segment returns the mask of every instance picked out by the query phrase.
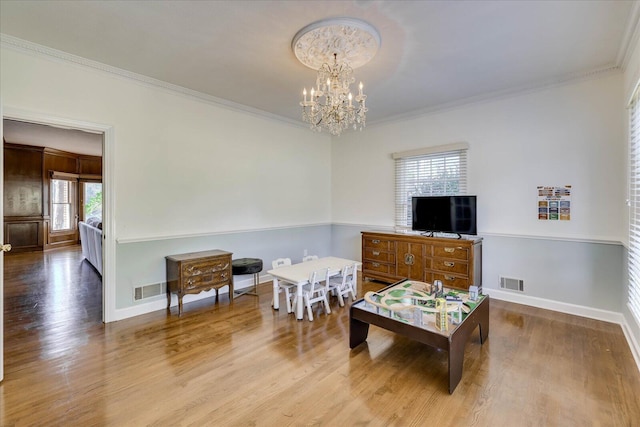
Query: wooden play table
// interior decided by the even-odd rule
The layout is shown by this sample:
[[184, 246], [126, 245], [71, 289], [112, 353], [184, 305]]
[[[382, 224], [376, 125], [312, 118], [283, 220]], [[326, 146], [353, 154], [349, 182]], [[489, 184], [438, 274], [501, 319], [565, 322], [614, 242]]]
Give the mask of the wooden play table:
[[447, 330], [441, 330], [436, 327], [436, 311], [433, 303], [434, 297], [429, 294], [430, 284], [405, 279], [376, 292], [369, 292], [364, 298], [354, 302], [350, 309], [350, 348], [354, 348], [367, 340], [369, 325], [375, 325], [433, 347], [447, 351], [449, 356], [448, 366], [449, 372], [449, 393], [453, 393], [462, 376], [465, 346], [472, 332], [479, 326], [481, 344], [489, 337], [489, 295], [480, 295], [476, 301], [470, 301], [468, 293], [464, 291], [444, 289], [443, 295], [455, 295], [462, 300], [463, 310], [460, 323], [455, 324], [451, 322], [451, 313], [457, 311], [458, 303], [448, 303]]

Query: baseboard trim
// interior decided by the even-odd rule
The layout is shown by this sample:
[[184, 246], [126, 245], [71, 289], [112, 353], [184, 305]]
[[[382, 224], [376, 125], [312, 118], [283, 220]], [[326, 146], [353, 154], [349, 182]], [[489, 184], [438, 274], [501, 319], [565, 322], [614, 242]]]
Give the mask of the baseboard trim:
[[624, 334], [629, 344], [630, 349], [636, 363], [637, 367], [640, 373], [640, 344], [636, 340], [625, 318], [625, 320], [621, 325]]
[[[121, 309], [116, 309], [115, 315], [113, 321], [118, 321], [137, 316], [150, 313], [156, 311], [167, 309], [167, 303], [166, 294], [161, 296], [154, 297], [147, 302], [137, 304], [133, 306]], [[198, 294], [186, 295], [183, 299], [184, 304], [215, 296], [215, 289], [208, 291], [204, 291]], [[247, 278], [239, 280], [237, 279], [234, 280], [234, 290], [241, 290], [253, 286], [253, 275]], [[261, 275], [258, 283], [272, 282], [271, 275]], [[172, 295], [171, 308], [178, 305], [177, 296]], [[228, 294], [229, 291], [228, 286], [220, 289], [219, 294]]]
[[583, 306], [536, 297], [516, 293], [497, 289], [484, 287], [483, 292], [496, 299], [535, 307], [593, 319], [622, 325], [624, 318], [622, 314], [616, 312]]
[[640, 373], [640, 346], [631, 331], [624, 316], [620, 313], [551, 300], [519, 294], [512, 292], [489, 288], [483, 288], [483, 292], [495, 299], [545, 309], [607, 322], [619, 324], [621, 327], [639, 371]]

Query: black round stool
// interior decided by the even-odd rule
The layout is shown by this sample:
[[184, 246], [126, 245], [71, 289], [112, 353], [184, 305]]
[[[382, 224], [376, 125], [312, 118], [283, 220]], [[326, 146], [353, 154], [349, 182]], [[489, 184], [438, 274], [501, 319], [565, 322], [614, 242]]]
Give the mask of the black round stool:
[[254, 281], [253, 292], [250, 287], [248, 290], [235, 291], [235, 295], [239, 296], [247, 294], [252, 295], [258, 295], [257, 290], [257, 286], [259, 282], [259, 274], [263, 268], [263, 263], [262, 259], [254, 258], [242, 258], [238, 259], [232, 260], [232, 275], [241, 275], [254, 274]]

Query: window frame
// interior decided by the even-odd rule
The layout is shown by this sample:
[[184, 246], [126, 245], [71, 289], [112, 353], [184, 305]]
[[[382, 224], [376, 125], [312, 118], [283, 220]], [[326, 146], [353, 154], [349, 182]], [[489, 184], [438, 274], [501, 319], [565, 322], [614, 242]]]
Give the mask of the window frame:
[[[467, 195], [468, 147], [467, 142], [460, 143], [428, 147], [415, 150], [393, 153], [392, 157], [395, 161], [395, 225], [397, 230], [411, 230], [411, 197], [423, 195]], [[435, 173], [449, 173], [457, 162], [458, 173], [454, 180], [447, 176], [442, 180], [433, 179]], [[429, 185], [429, 193], [415, 189], [418, 185]], [[434, 187], [440, 187], [444, 191], [434, 191]], [[455, 182], [455, 186], [451, 186], [451, 182]], [[413, 173], [413, 177], [407, 177]]]
[[[52, 177], [50, 183], [50, 192], [49, 196], [50, 200], [50, 231], [52, 234], [59, 233], [65, 233], [74, 232], [77, 228], [77, 224], [73, 222], [77, 218], [75, 205], [77, 186], [77, 180], [69, 179], [58, 177]], [[54, 228], [55, 220], [54, 221], [55, 213], [54, 205], [69, 205], [69, 228], [57, 229]], [[53, 194], [55, 185], [54, 186], [54, 181], [66, 182], [68, 184], [67, 199], [69, 200], [65, 203], [55, 203]]]
[[[102, 181], [98, 179], [85, 179], [81, 177], [78, 182], [78, 207], [79, 221], [84, 221], [88, 218], [85, 211], [86, 207], [87, 200], [85, 200], [85, 196], [86, 190], [85, 188], [87, 184], [101, 184], [101, 193], [104, 188]], [[103, 206], [100, 216], [102, 219]]]

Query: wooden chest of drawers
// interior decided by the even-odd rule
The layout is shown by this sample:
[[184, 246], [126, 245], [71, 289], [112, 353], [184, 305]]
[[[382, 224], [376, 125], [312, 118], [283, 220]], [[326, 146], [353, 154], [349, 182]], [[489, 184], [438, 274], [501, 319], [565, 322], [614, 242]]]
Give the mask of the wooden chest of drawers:
[[167, 256], [166, 263], [167, 296], [169, 309], [171, 302], [171, 293], [176, 293], [178, 297], [179, 315], [181, 315], [183, 308], [182, 298], [186, 294], [196, 294], [206, 290], [215, 289], [217, 299], [219, 287], [229, 286], [229, 299], [233, 300], [232, 253], [220, 250], [206, 251]]
[[375, 279], [390, 283], [406, 278], [431, 283], [435, 280], [441, 280], [445, 287], [467, 289], [472, 285], [478, 286], [481, 290], [482, 282], [482, 239], [455, 239], [427, 237], [413, 234], [401, 234], [386, 232], [362, 232], [362, 246], [363, 278]]

